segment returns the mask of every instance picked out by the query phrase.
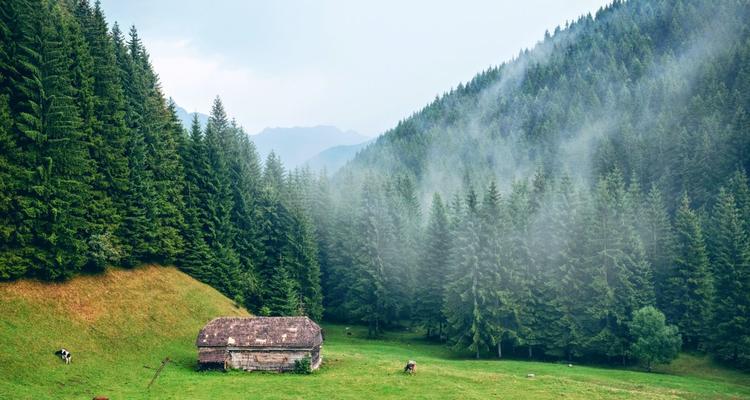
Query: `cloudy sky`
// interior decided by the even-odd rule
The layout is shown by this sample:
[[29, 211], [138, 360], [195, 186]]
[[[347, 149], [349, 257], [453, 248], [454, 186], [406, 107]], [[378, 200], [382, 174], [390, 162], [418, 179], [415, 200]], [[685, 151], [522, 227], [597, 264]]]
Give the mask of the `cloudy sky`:
[[266, 127], [310, 126], [324, 124], [357, 131], [368, 136], [378, 135], [460, 82], [464, 82], [480, 71], [513, 58], [521, 49], [530, 47], [543, 37], [544, 32], [586, 13], [594, 13], [606, 0], [528, 0], [522, 1], [478, 0], [382, 0], [360, 1], [338, 0], [273, 0], [261, 1], [219, 0], [100, 0], [109, 22], [117, 21], [125, 32], [130, 25], [136, 25], [148, 50], [165, 92], [188, 111], [207, 112], [214, 97], [220, 94], [228, 111], [252, 134]]

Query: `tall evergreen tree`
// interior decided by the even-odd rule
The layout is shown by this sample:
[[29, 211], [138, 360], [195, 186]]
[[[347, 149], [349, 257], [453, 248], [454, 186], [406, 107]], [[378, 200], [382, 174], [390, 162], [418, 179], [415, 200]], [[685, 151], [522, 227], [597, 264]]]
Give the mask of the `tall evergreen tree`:
[[368, 325], [368, 336], [374, 336], [379, 335], [393, 316], [396, 306], [389, 292], [391, 275], [389, 276], [385, 258], [384, 251], [393, 234], [392, 228], [388, 223], [384, 208], [384, 201], [376, 185], [372, 182], [365, 182], [363, 189], [359, 215], [358, 227], [361, 236], [357, 244], [352, 295], [348, 307], [355, 316]]
[[227, 140], [229, 125], [221, 100], [216, 98], [213, 104], [205, 135], [206, 164], [207, 168], [205, 179], [206, 189], [205, 218], [204, 230], [206, 242], [213, 252], [214, 258], [212, 266], [213, 274], [222, 281], [217, 283], [223, 292], [233, 297], [237, 294], [236, 282], [233, 282], [232, 277], [239, 273], [239, 258], [233, 247], [233, 240], [236, 233], [231, 222], [231, 214], [233, 202], [227, 156]]
[[667, 293], [668, 277], [672, 268], [672, 264], [675, 257], [675, 237], [661, 191], [655, 184], [649, 192], [645, 202], [643, 220], [641, 227], [641, 236], [643, 241], [647, 259], [653, 270], [656, 299], [661, 310], [666, 310], [669, 297]]
[[90, 228], [90, 222], [86, 218], [86, 207], [91, 197], [91, 165], [81, 127], [80, 111], [75, 102], [76, 91], [70, 76], [71, 62], [68, 55], [69, 50], [64, 41], [66, 36], [60, 10], [54, 5], [41, 2], [34, 6], [33, 17], [26, 33], [32, 40], [25, 52], [27, 57], [18, 61], [26, 67], [25, 83], [37, 79], [36, 87], [30, 87], [22, 95], [19, 130], [30, 140], [24, 150], [30, 153], [27, 166], [36, 170], [30, 177], [27, 195], [39, 206], [29, 222], [31, 226], [34, 267], [39, 276], [52, 279], [67, 278], [79, 271], [85, 263], [86, 246], [85, 237]]
[[426, 331], [428, 337], [442, 337], [445, 329], [445, 323], [442, 311], [443, 298], [448, 276], [452, 241], [450, 235], [449, 221], [440, 195], [436, 193], [433, 197], [428, 226], [424, 239], [420, 260], [417, 272], [417, 289], [415, 293], [414, 315], [416, 320]]
[[498, 281], [492, 270], [485, 269], [492, 260], [480, 257], [481, 248], [480, 227], [480, 212], [475, 192], [470, 189], [467, 199], [467, 207], [456, 239], [453, 260], [456, 266], [447, 286], [443, 311], [447, 321], [449, 339], [457, 349], [467, 349], [475, 353], [476, 358], [480, 357], [481, 351], [491, 348], [498, 342], [495, 336], [497, 330], [491, 308], [496, 305], [490, 295], [494, 293], [493, 283]]
[[750, 243], [733, 195], [725, 190], [721, 190], [713, 215], [713, 222], [716, 227], [716, 244], [713, 250], [715, 285], [713, 330], [713, 350], [720, 359], [737, 363], [746, 366], [750, 364], [750, 308]]
[[189, 139], [184, 145], [181, 158], [184, 164], [183, 169], [185, 173], [185, 185], [183, 191], [185, 209], [184, 218], [185, 222], [183, 234], [185, 247], [180, 257], [179, 267], [189, 274], [205, 282], [211, 283], [210, 270], [209, 266], [213, 264], [213, 255], [205, 240], [204, 233], [204, 228], [208, 221], [208, 215], [205, 209], [207, 202], [207, 186], [205, 179], [208, 172], [208, 165], [202, 131], [197, 115], [193, 115]]
[[664, 310], [669, 319], [677, 325], [682, 333], [686, 348], [698, 348], [704, 346], [708, 338], [709, 330], [712, 293], [712, 282], [707, 251], [699, 216], [690, 207], [690, 200], [685, 193], [675, 218], [676, 248], [674, 261], [664, 276], [663, 288]]

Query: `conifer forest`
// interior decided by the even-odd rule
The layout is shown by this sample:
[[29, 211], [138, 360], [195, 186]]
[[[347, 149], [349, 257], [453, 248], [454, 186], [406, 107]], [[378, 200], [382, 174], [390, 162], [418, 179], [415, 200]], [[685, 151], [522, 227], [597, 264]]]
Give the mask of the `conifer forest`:
[[390, 330], [407, 328], [477, 358], [513, 358], [629, 365], [646, 349], [635, 328], [656, 317], [683, 350], [704, 353], [734, 368], [750, 369], [750, 7], [747, 0], [619, 0], [546, 33], [537, 45], [449, 90], [378, 137], [333, 175], [303, 167], [290, 169], [276, 153], [261, 159], [250, 135], [228, 114], [220, 97], [206, 99], [212, 110], [205, 126], [196, 117], [188, 130], [179, 120], [175, 104], [164, 91], [137, 29], [110, 24], [99, 2], [84, 0], [0, 0], [0, 281], [30, 278], [56, 282], [103, 272], [108, 267], [130, 269], [146, 264], [172, 265], [221, 292], [256, 316], [307, 316], [316, 321], [363, 325], [371, 338]]

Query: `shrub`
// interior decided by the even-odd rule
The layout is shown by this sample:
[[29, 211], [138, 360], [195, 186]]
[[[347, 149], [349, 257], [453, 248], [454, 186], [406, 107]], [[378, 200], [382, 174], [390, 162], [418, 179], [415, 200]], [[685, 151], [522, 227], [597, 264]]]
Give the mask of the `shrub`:
[[633, 314], [633, 319], [630, 325], [630, 329], [635, 341], [631, 348], [631, 353], [640, 361], [646, 365], [649, 372], [653, 363], [668, 363], [676, 358], [680, 350], [682, 339], [675, 326], [665, 324], [665, 318], [664, 314], [654, 307], [649, 306], [640, 309]]
[[294, 373], [299, 374], [308, 374], [312, 373], [312, 365], [310, 357], [306, 357], [298, 360], [295, 360]]

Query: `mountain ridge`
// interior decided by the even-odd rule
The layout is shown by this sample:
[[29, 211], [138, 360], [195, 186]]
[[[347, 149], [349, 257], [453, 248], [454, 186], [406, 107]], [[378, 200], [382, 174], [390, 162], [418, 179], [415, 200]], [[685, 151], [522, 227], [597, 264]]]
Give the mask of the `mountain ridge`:
[[[628, 2], [617, 1], [545, 36], [532, 50], [522, 50], [517, 58], [479, 73], [471, 80], [452, 89], [399, 123], [352, 160], [350, 168], [386, 174], [407, 173], [419, 183], [423, 200], [430, 199], [430, 187], [441, 187], [440, 194], [450, 195], [449, 191], [464, 188], [469, 183], [481, 186], [494, 179], [507, 191], [512, 181], [530, 177], [540, 168], [545, 171], [566, 171], [579, 180], [590, 183], [597, 175], [616, 167], [648, 186], [667, 175], [667, 191], [674, 201], [689, 183], [673, 175], [679, 157], [662, 157], [647, 133], [663, 129], [670, 137], [666, 143], [698, 142], [697, 136], [708, 128], [689, 118], [700, 101], [713, 101], [707, 81], [724, 86], [738, 79], [737, 73], [748, 74], [741, 66], [747, 56], [740, 49], [748, 31], [742, 21], [749, 11], [745, 3], [728, 0], [715, 7], [708, 3], [692, 0], [675, 2], [633, 0]], [[714, 137], [710, 146], [726, 147], [720, 141], [735, 140], [748, 147], [747, 139]], [[725, 113], [721, 123], [738, 126], [727, 118], [734, 110]], [[678, 132], [687, 125], [689, 137], [679, 138]], [[720, 153], [704, 154], [705, 159], [716, 160]], [[613, 152], [612, 160], [605, 162], [604, 152]], [[730, 63], [727, 67], [715, 68], [712, 63]], [[722, 95], [731, 100], [733, 95], [725, 88]], [[643, 159], [637, 160], [627, 154], [639, 154]], [[719, 162], [715, 164], [730, 164], [736, 161]], [[743, 169], [750, 167], [744, 159]], [[697, 198], [700, 205], [707, 199]]]
[[342, 130], [332, 125], [318, 125], [309, 127], [286, 127], [266, 128], [257, 134], [249, 136], [256, 146], [262, 160], [266, 158], [272, 150], [280, 156], [285, 166], [291, 169], [301, 166], [308, 160], [323, 151], [332, 147], [344, 145], [355, 145], [368, 140], [368, 138], [351, 130]]
[[177, 116], [186, 130], [190, 130], [192, 125], [193, 116], [197, 114], [201, 127], [205, 127], [208, 121], [209, 117], [208, 115], [198, 112], [189, 112], [184, 108], [178, 105], [175, 105], [175, 108]]

